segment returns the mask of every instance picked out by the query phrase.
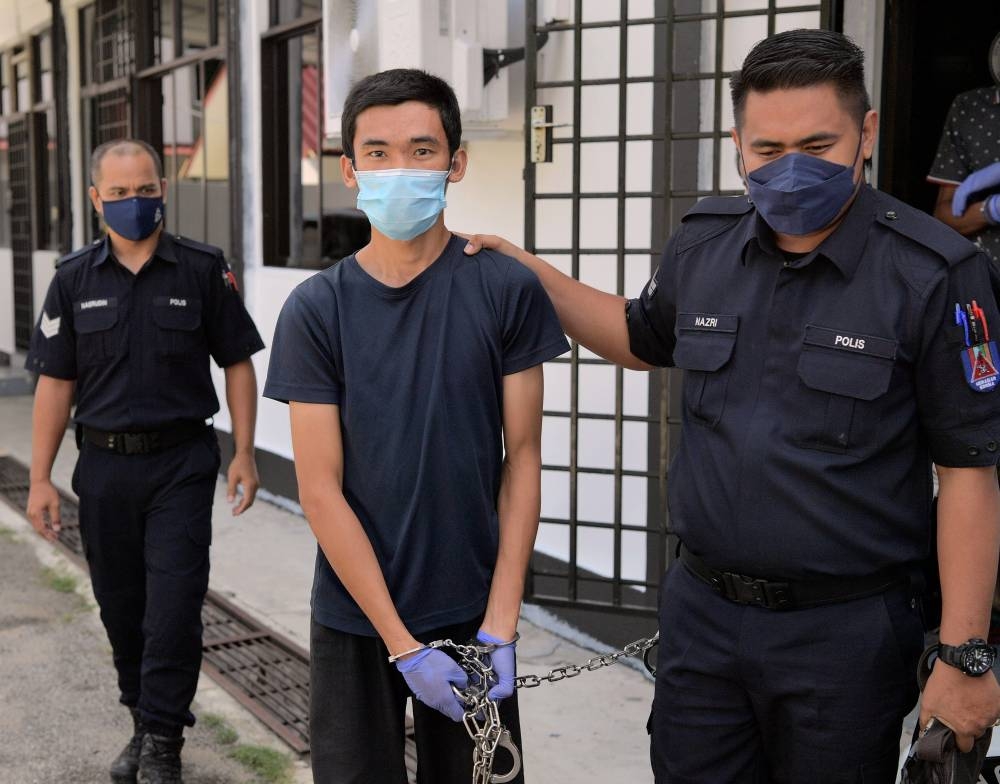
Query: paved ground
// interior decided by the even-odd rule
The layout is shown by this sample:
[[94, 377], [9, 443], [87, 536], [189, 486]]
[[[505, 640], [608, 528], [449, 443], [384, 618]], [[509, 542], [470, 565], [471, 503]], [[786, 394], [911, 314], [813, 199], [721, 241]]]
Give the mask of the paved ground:
[[[12, 529], [9, 509], [4, 509], [0, 521], [0, 570], [3, 600], [0, 604], [0, 734], [0, 784], [105, 784], [108, 780], [107, 766], [131, 734], [131, 721], [125, 709], [118, 706], [109, 646], [82, 581], [80, 593], [71, 589], [72, 569], [54, 556], [41, 562], [24, 528]], [[228, 757], [228, 748], [219, 745], [210, 729], [200, 727], [189, 733], [184, 755], [186, 780], [190, 784], [236, 784], [258, 780]], [[54, 575], [63, 576], [62, 592], [54, 588]]]
[[[6, 652], [8, 632], [0, 622], [0, 754], [0, 784], [87, 784], [104, 769], [109, 747], [113, 757], [126, 733], [127, 715], [117, 706], [110, 654], [94, 611], [76, 611], [72, 621], [58, 621], [74, 611], [73, 596], [58, 595], [43, 586], [35, 588], [50, 602], [63, 602], [48, 623], [15, 620], [35, 617], [28, 611], [34, 599], [20, 600], [22, 609], [6, 596], [28, 579], [11, 575], [0, 560], [0, 620], [10, 615], [13, 635], [26, 647], [19, 657]], [[528, 781], [585, 784], [647, 784], [651, 782], [645, 726], [653, 684], [637, 670], [620, 665], [520, 693]], [[303, 518], [262, 500], [241, 518], [231, 518], [221, 483], [216, 496], [211, 587], [307, 648], [308, 644], [308, 607], [315, 542]], [[552, 619], [535, 607], [520, 625], [519, 672], [543, 673], [556, 666], [584, 662], [596, 652], [551, 633]], [[30, 457], [30, 396], [0, 397], [0, 451], [27, 463]], [[282, 745], [205, 676], [200, 683], [196, 708], [224, 714], [247, 742]], [[0, 502], [0, 525], [18, 531], [24, 542], [17, 551], [6, 536], [0, 540], [0, 550], [16, 561], [26, 561], [33, 551], [50, 558], [54, 549], [26, 530], [27, 521]], [[195, 733], [189, 756], [193, 782], [252, 782], [252, 776], [237, 772], [233, 779], [209, 766], [221, 755], [208, 742], [203, 751]], [[53, 482], [68, 492], [76, 449], [70, 437], [65, 438], [53, 474]], [[55, 685], [72, 678], [78, 689], [57, 696]], [[312, 781], [304, 762], [295, 769], [296, 783]], [[5, 690], [16, 680], [21, 702], [11, 702]], [[8, 735], [8, 725], [44, 727]], [[82, 636], [49, 639], [49, 629]], [[32, 711], [42, 717], [37, 725], [28, 725]], [[43, 737], [61, 748], [50, 753]], [[28, 765], [42, 766], [30, 773]]]

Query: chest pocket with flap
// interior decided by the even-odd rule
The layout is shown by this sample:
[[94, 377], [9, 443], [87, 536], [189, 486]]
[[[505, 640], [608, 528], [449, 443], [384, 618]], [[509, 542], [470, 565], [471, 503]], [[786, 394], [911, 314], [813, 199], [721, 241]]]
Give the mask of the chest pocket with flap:
[[738, 315], [691, 313], [678, 313], [676, 323], [677, 339], [673, 354], [674, 365], [684, 370], [683, 395], [685, 408], [693, 418], [703, 424], [713, 427], [719, 422], [724, 410], [730, 368], [729, 364], [735, 347], [738, 330]]
[[202, 342], [201, 300], [196, 298], [183, 296], [160, 296], [153, 299], [153, 320], [156, 325], [156, 352], [166, 358], [178, 360], [183, 359], [198, 359], [191, 354], [198, 350]]
[[117, 297], [96, 297], [73, 303], [74, 317], [74, 330], [76, 334], [78, 362], [83, 366], [104, 363], [116, 354], [120, 341], [119, 331], [116, 327], [119, 319]]
[[846, 452], [877, 442], [881, 405], [879, 400], [890, 388], [898, 343], [894, 340], [807, 324], [797, 368], [799, 377], [805, 388], [806, 408], [791, 419], [795, 439], [800, 445], [825, 451]]

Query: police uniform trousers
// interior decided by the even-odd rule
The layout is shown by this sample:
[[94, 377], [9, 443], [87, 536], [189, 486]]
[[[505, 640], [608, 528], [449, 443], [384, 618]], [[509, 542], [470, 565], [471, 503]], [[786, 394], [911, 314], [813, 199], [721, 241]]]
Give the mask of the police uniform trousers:
[[[322, 625], [313, 620], [311, 627], [310, 658], [310, 724], [312, 773], [315, 784], [404, 784], [407, 780], [404, 751], [405, 735], [404, 718], [405, 704], [411, 693], [396, 665], [387, 661], [388, 651], [380, 638], [345, 633]], [[463, 724], [412, 698], [418, 784], [467, 784], [472, 778], [474, 745]], [[478, 619], [417, 634], [415, 638], [424, 643], [442, 638], [464, 643], [474, 637], [483, 619]], [[510, 733], [516, 748], [523, 750], [516, 692], [499, 703], [500, 720]], [[498, 748], [494, 760], [493, 773], [508, 773], [514, 761], [506, 749]], [[510, 784], [525, 784], [523, 768]]]
[[654, 700], [649, 722], [652, 766], [658, 784], [893, 784], [898, 767], [901, 722], [917, 701], [916, 666], [923, 644], [922, 622], [908, 584], [870, 597], [814, 608], [778, 611], [733, 603], [714, 591], [679, 562], [669, 569], [661, 589], [659, 617], [660, 638]]
[[189, 707], [196, 691], [201, 661], [202, 637], [201, 609], [208, 585], [212, 503], [221, 459], [215, 432], [207, 428], [205, 434], [155, 453], [123, 455], [84, 442], [73, 476], [73, 489], [78, 494], [80, 532], [101, 617], [111, 644], [123, 705], [136, 708], [153, 733], [175, 735], [195, 722]]

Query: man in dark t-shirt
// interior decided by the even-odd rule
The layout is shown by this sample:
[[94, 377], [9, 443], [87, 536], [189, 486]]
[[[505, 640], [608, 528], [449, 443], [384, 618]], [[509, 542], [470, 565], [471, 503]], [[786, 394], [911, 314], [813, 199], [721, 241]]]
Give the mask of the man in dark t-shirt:
[[[284, 306], [276, 330], [264, 395], [288, 403], [301, 503], [319, 543], [313, 591], [311, 646], [311, 725], [313, 774], [316, 782], [404, 782], [403, 736], [405, 700], [413, 693], [420, 780], [440, 784], [471, 780], [473, 746], [461, 721], [465, 707], [451, 687], [466, 687], [466, 674], [445, 651], [427, 644], [444, 638], [462, 642], [474, 637], [492, 649], [491, 698], [501, 700], [500, 717], [520, 746], [514, 682], [516, 629], [525, 574], [537, 527], [540, 497], [541, 364], [569, 349], [552, 306], [534, 274], [501, 253], [469, 258], [442, 222], [446, 183], [461, 181], [467, 165], [455, 95], [445, 82], [419, 71], [399, 69], [367, 77], [354, 87], [343, 110], [343, 174], [373, 226], [370, 245], [298, 286]], [[506, 771], [514, 760], [497, 755], [497, 771]]]

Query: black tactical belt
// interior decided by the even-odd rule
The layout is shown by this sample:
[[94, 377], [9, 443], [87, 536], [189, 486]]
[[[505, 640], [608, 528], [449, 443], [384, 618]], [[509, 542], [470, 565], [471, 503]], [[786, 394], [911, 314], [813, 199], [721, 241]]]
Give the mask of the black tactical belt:
[[107, 432], [81, 425], [82, 440], [102, 449], [124, 455], [149, 454], [169, 448], [185, 442], [204, 434], [212, 426], [200, 421], [188, 421], [178, 423], [162, 430], [142, 432]]
[[737, 604], [751, 605], [773, 610], [795, 610], [849, 601], [879, 594], [910, 581], [907, 572], [902, 569], [885, 570], [871, 575], [859, 577], [790, 581], [760, 578], [712, 568], [682, 545], [680, 552], [680, 560], [689, 571], [712, 588], [721, 596]]

